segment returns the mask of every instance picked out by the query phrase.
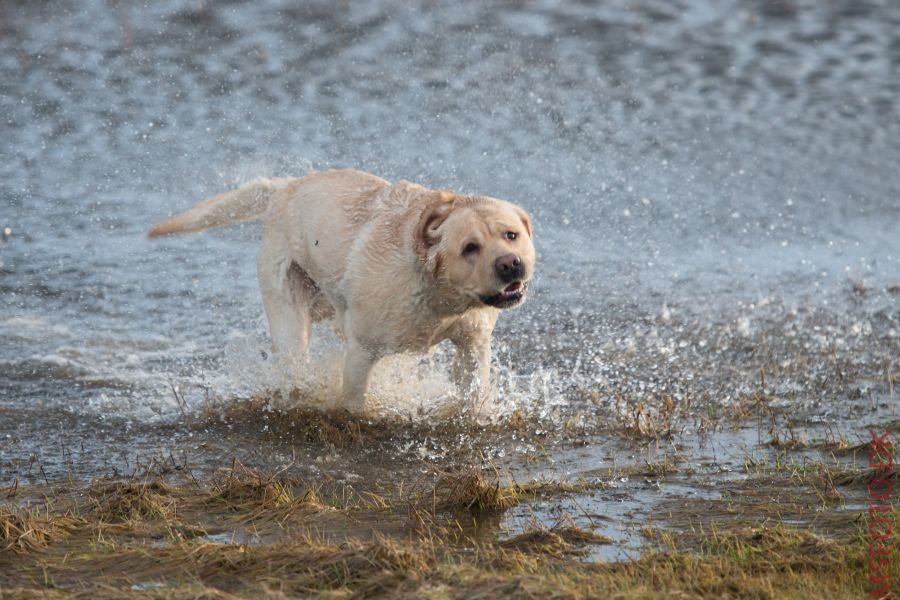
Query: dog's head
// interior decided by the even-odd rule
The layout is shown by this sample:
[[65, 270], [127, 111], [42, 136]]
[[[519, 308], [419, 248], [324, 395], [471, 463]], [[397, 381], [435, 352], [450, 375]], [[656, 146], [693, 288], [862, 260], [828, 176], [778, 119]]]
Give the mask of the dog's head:
[[511, 308], [523, 303], [534, 271], [535, 257], [530, 219], [526, 212], [517, 206], [505, 201], [483, 196], [460, 196], [447, 192], [436, 192], [430, 199], [416, 226], [414, 245], [417, 254], [442, 287], [471, 306], [486, 305], [498, 308]]

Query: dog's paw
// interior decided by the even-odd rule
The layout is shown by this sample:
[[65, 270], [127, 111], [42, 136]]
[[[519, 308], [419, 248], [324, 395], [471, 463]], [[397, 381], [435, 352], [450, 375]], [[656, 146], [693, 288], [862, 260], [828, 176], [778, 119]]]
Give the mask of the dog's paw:
[[359, 399], [344, 400], [343, 408], [355, 418], [360, 419], [369, 419], [376, 416], [375, 403], [366, 398]]

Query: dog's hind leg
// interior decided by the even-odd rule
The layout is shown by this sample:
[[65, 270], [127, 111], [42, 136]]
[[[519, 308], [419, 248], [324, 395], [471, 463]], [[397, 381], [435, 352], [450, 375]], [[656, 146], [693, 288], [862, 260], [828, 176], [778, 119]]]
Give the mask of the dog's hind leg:
[[298, 269], [278, 241], [264, 235], [262, 247], [258, 263], [258, 276], [260, 289], [274, 349], [276, 353], [286, 357], [293, 363], [306, 359], [311, 322], [308, 303], [305, 302], [302, 287], [302, 278], [292, 269]]
[[287, 283], [290, 289], [295, 314], [301, 330], [298, 342], [302, 353], [306, 353], [311, 333], [312, 323], [333, 317], [335, 311], [325, 298], [315, 281], [296, 263], [292, 263], [287, 273]]

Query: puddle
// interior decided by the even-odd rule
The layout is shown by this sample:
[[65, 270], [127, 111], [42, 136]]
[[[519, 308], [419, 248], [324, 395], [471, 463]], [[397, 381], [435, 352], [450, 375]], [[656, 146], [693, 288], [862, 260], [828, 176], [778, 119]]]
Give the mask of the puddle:
[[229, 532], [223, 532], [196, 537], [196, 539], [201, 542], [216, 544], [239, 545], [259, 545], [265, 542], [259, 535], [238, 530], [234, 530]]

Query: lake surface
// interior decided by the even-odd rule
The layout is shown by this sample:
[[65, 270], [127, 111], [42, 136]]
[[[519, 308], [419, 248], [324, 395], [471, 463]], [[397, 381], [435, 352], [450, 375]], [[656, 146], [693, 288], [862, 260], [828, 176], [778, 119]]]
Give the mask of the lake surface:
[[[842, 397], [870, 389], [893, 401], [879, 372], [897, 362], [900, 309], [900, 4], [886, 0], [774, 1], [451, 2], [205, 2], [5, 1], [0, 10], [0, 311], [0, 484], [8, 484], [38, 456], [52, 478], [73, 468], [62, 448], [80, 447], [79, 475], [96, 476], [122, 466], [134, 452], [168, 451], [177, 440], [164, 425], [212, 403], [229, 403], [298, 386], [264, 358], [268, 343], [255, 274], [259, 224], [152, 242], [142, 237], [150, 225], [202, 199], [260, 176], [301, 175], [311, 168], [351, 167], [436, 187], [509, 198], [534, 216], [539, 262], [530, 300], [523, 308], [503, 315], [495, 340], [499, 414], [518, 408], [553, 424], [576, 418], [615, 419], [658, 393], [702, 397], [704, 409], [729, 406], [758, 379], [761, 352], [783, 367], [767, 381], [783, 403], [834, 420]], [[375, 384], [390, 413], [425, 415], [446, 390], [445, 351], [430, 359], [402, 358], [382, 368]], [[324, 330], [305, 394], [318, 403], [332, 394], [340, 347]], [[854, 375], [836, 387], [831, 356]]]

